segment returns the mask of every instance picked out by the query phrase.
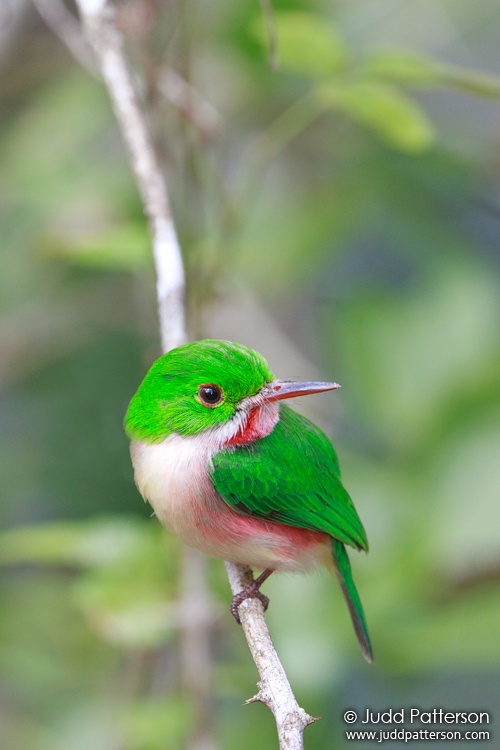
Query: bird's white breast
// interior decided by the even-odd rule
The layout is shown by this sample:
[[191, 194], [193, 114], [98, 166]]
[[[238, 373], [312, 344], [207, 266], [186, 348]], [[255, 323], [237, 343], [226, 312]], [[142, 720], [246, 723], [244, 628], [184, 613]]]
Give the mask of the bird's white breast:
[[[241, 424], [227, 425], [216, 434], [207, 432], [192, 436], [170, 435], [159, 443], [131, 442], [131, 452], [136, 484], [144, 499], [151, 504], [157, 517], [186, 543], [210, 555], [263, 569], [306, 570], [323, 561], [325, 554], [331, 558], [331, 548], [326, 534], [288, 527], [251, 516], [241, 515], [227, 505], [216, 491], [209, 474], [212, 458], [225, 443], [225, 450], [238, 450], [228, 442], [233, 438], [237, 444], [242, 433]], [[277, 412], [264, 409], [261, 418], [253, 421], [249, 428], [253, 435], [256, 430], [269, 434], [277, 420]]]
[[215, 492], [208, 474], [208, 467], [212, 456], [216, 450], [207, 439], [200, 436], [183, 436], [172, 434], [160, 442], [151, 444], [139, 441], [131, 443], [131, 452], [136, 484], [144, 499], [151, 504], [158, 518], [184, 539], [186, 528], [193, 528], [195, 515], [201, 511], [200, 504], [205, 504]]

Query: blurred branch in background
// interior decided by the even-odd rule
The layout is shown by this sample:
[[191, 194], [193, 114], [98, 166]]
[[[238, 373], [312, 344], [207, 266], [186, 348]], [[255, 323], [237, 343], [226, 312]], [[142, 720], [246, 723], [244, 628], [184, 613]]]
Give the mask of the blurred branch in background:
[[222, 125], [222, 118], [213, 105], [203, 97], [172, 68], [166, 68], [159, 74], [158, 85], [160, 92], [164, 94], [165, 98], [175, 106], [188, 122], [194, 126], [200, 135], [202, 140], [208, 142], [213, 141], [220, 132]]
[[15, 42], [17, 34], [23, 24], [28, 9], [31, 4], [31, 0], [7, 0], [0, 6], [0, 59], [8, 54], [12, 46]]
[[81, 27], [78, 21], [68, 9], [62, 0], [31, 0], [48, 26], [53, 32], [65, 45], [77, 61], [92, 75], [98, 75], [98, 69], [95, 64], [95, 60], [92, 54], [90, 46], [86, 42], [84, 37], [81, 31]]

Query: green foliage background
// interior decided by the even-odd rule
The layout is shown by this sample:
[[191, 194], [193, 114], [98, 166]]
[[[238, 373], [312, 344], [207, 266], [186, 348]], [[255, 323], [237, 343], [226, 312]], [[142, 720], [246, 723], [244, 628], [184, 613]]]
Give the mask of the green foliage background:
[[[320, 398], [325, 428], [334, 438], [346, 481], [372, 542], [369, 558], [352, 555], [376, 653], [374, 668], [362, 664], [338, 591], [328, 576], [271, 578], [269, 624], [301, 705], [324, 720], [307, 729], [306, 744], [319, 748], [346, 747], [341, 717], [346, 708], [429, 707], [490, 710], [498, 725], [500, 714], [500, 511], [498, 481], [500, 447], [499, 80], [500, 13], [495, 0], [461, 0], [276, 2], [275, 31], [280, 65], [277, 71], [257, 2], [121, 3], [119, 18], [154, 116], [152, 127], [165, 161], [187, 268], [192, 335], [229, 335], [228, 298], [247, 322], [239, 339], [262, 350], [277, 373], [286, 377], [275, 343], [284, 341], [326, 376], [342, 383], [341, 395]], [[134, 487], [122, 421], [127, 402], [158, 349], [154, 281], [146, 225], [103, 85], [79, 66], [28, 3], [21, 3], [0, 36], [0, 243], [1, 474], [0, 747], [150, 750], [183, 747], [193, 720], [193, 706], [179, 688], [177, 655], [180, 547], [149, 515]], [[253, 691], [256, 677], [240, 632], [227, 613], [229, 593], [221, 562], [211, 562], [210, 576], [216, 604], [214, 694], [216, 737], [222, 747], [276, 747], [274, 722], [262, 707], [240, 705]], [[202, 124], [188, 121], [157, 92], [159, 73], [169, 65], [182, 74], [219, 112]]]

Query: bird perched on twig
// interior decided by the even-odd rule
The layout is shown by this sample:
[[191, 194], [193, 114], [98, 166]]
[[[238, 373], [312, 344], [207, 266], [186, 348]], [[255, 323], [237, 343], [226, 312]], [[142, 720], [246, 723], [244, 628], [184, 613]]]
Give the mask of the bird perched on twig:
[[363, 610], [353, 579], [345, 545], [367, 551], [368, 545], [365, 529], [341, 480], [337, 456], [327, 436], [310, 421], [279, 402], [286, 399], [339, 388], [335, 383], [276, 380], [263, 356], [239, 344], [216, 340], [201, 340], [173, 349], [154, 362], [130, 403], [125, 420], [138, 489], [155, 510], [156, 516], [188, 545], [228, 561], [244, 564], [263, 571], [254, 583], [235, 596], [230, 609], [239, 622], [238, 609], [244, 599], [257, 596], [267, 608], [268, 601], [259, 588], [273, 571], [305, 572], [322, 564], [338, 577], [364, 657], [368, 662], [374, 660]]

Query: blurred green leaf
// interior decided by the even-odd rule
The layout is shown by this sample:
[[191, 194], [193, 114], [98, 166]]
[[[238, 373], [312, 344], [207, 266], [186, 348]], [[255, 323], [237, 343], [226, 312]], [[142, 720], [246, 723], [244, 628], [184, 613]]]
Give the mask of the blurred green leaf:
[[[104, 640], [123, 647], [151, 647], [164, 643], [172, 629], [173, 615], [166, 598], [174, 596], [178, 561], [175, 551], [179, 545], [157, 524], [148, 524], [130, 519], [102, 519], [88, 522], [56, 523], [5, 531], [0, 536], [0, 563], [10, 564], [23, 562], [83, 566], [84, 570], [72, 584], [75, 603], [84, 612], [93, 630]], [[174, 542], [174, 550], [169, 547], [167, 540]]]
[[151, 252], [149, 235], [145, 222], [124, 222], [118, 226], [99, 232], [91, 233], [77, 229], [74, 233], [69, 231], [64, 234], [48, 235], [41, 239], [41, 250], [46, 257], [57, 257], [65, 259], [73, 264], [92, 268], [111, 269], [133, 271], [143, 268], [147, 268], [151, 263]]
[[421, 86], [428, 87], [445, 86], [457, 88], [483, 97], [496, 98], [500, 97], [500, 77], [474, 69], [442, 63], [431, 58], [422, 56], [409, 50], [382, 50], [370, 54], [364, 59], [361, 65], [361, 72], [370, 77], [379, 77], [403, 85]]
[[387, 640], [384, 645], [388, 663], [395, 668], [413, 668], [434, 670], [459, 664], [462, 668], [476, 665], [476, 669], [481, 665], [489, 667], [500, 662], [500, 643], [496, 635], [495, 623], [500, 620], [500, 594], [498, 586], [486, 585], [449, 603], [428, 602], [424, 607], [415, 602], [411, 610], [407, 610], [405, 619], [389, 617], [388, 621], [393, 623], [379, 639]]
[[487, 98], [500, 98], [500, 77], [480, 71], [456, 66], [442, 65], [443, 84], [477, 95]]
[[323, 83], [317, 87], [318, 95], [326, 108], [338, 109], [358, 123], [370, 129], [387, 145], [409, 153], [419, 153], [429, 148], [434, 141], [435, 135], [433, 125], [419, 105], [397, 88], [381, 82], [371, 81], [355, 81], [346, 83], [328, 84]]
[[436, 442], [442, 443], [444, 425], [459, 428], [451, 422], [455, 403], [465, 425], [468, 419], [465, 406], [472, 397], [477, 404], [482, 392], [487, 399], [499, 391], [498, 366], [500, 344], [498, 339], [499, 299], [499, 285], [496, 278], [485, 270], [455, 258], [455, 266], [436, 267], [432, 277], [405, 295], [364, 296], [336, 317], [343, 353], [349, 363], [347, 378], [353, 384], [358, 380], [365, 415], [372, 414], [379, 431], [384, 434], [394, 450], [431, 450]]
[[73, 588], [75, 601], [85, 614], [93, 630], [103, 639], [115, 645], [130, 648], [152, 648], [164, 643], [178, 624], [178, 616], [175, 612], [175, 599], [177, 592], [179, 557], [179, 543], [174, 537], [168, 536], [160, 525], [156, 523], [138, 540], [139, 545], [116, 564], [91, 569], [77, 579]]
[[[305, 11], [278, 11], [273, 14], [277, 36], [278, 58], [281, 68], [314, 78], [323, 78], [328, 77], [336, 73], [345, 66], [348, 58], [347, 48], [338, 30], [329, 20]], [[254, 33], [261, 43], [265, 44], [267, 40], [263, 19], [259, 17], [258, 21], [254, 23], [253, 28]]]
[[74, 588], [74, 599], [78, 607], [83, 611], [92, 630], [103, 640], [113, 645], [123, 648], [154, 648], [162, 645], [169, 639], [178, 623], [177, 619], [174, 615], [175, 606], [167, 601], [166, 571], [159, 569], [149, 578], [131, 569], [112, 575], [100, 572], [81, 577]]
[[115, 519], [95, 520], [86, 522], [50, 523], [5, 530], [0, 535], [0, 564], [7, 565], [28, 562], [92, 566], [108, 565], [127, 558], [139, 545], [143, 544], [146, 536], [143, 524], [131, 520]]
[[152, 535], [142, 522], [129, 519], [118, 519], [95, 519], [84, 522], [62, 522], [20, 527], [0, 532], [0, 564], [37, 563], [66, 564], [89, 567], [114, 565], [130, 559], [131, 555], [151, 547]]
[[419, 55], [409, 50], [381, 50], [367, 55], [361, 64], [361, 73], [369, 77], [379, 77], [402, 85], [435, 86], [443, 83], [442, 70], [440, 63], [430, 58]]
[[137, 700], [126, 708], [122, 720], [122, 729], [124, 740], [123, 747], [127, 750], [174, 750], [185, 746], [182, 741], [192, 722], [192, 709], [187, 700], [181, 697], [152, 697]]

